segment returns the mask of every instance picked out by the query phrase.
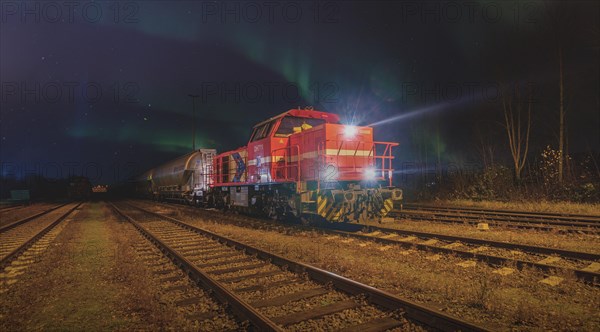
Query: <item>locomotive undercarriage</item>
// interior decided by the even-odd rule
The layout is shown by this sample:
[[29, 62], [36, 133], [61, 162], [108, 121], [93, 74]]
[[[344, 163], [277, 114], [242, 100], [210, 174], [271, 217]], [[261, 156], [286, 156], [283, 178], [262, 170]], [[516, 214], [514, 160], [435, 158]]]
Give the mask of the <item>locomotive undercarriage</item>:
[[402, 200], [402, 190], [391, 187], [382, 187], [370, 186], [364, 187], [359, 184], [353, 183], [349, 183], [342, 188], [329, 189], [321, 190], [316, 193], [316, 213], [326, 220], [337, 222], [365, 222], [368, 220], [380, 220], [385, 217], [394, 208], [394, 202]]
[[297, 192], [295, 183], [221, 187], [212, 188], [206, 195], [200, 205], [222, 209], [231, 209], [254, 215], [264, 216], [278, 220], [292, 220], [310, 222], [328, 220], [336, 222], [364, 222], [368, 220], [380, 220], [385, 217], [394, 206], [394, 202], [402, 199], [402, 191], [396, 188], [382, 187], [370, 187], [362, 188], [359, 184], [353, 183], [338, 184], [333, 188], [322, 188]]

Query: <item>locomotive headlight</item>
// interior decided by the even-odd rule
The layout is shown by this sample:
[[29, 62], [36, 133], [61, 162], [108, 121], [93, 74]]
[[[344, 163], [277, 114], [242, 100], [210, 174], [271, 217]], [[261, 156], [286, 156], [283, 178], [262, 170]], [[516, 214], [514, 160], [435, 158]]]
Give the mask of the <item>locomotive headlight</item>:
[[376, 170], [372, 167], [368, 167], [370, 168], [365, 169], [364, 174], [364, 179], [368, 181], [372, 181], [376, 179]]
[[358, 131], [357, 127], [353, 126], [345, 126], [344, 129], [344, 137], [348, 139], [353, 138], [355, 137]]

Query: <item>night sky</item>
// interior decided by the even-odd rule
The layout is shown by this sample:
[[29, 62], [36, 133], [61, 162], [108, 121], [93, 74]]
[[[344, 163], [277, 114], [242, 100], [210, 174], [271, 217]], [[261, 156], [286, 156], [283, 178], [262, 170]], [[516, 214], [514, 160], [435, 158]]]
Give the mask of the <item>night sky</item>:
[[227, 2], [163, 1], [80, 2], [73, 8], [61, 1], [2, 1], [0, 20], [1, 140], [0, 158], [3, 175], [37, 173], [47, 176], [66, 176], [71, 172], [90, 176], [95, 183], [113, 183], [191, 150], [192, 100], [187, 94], [196, 94], [197, 146], [225, 150], [245, 145], [253, 124], [300, 105], [340, 114], [346, 123], [374, 125], [377, 140], [399, 141], [396, 166], [400, 168], [442, 150], [442, 162], [460, 165], [479, 162], [474, 143], [476, 130], [483, 130], [497, 146], [498, 159], [507, 158], [506, 138], [499, 123], [502, 119], [497, 87], [503, 82], [516, 82], [534, 87], [532, 155], [548, 144], [556, 146], [558, 119], [558, 44], [563, 46], [569, 153], [600, 151], [599, 51], [600, 5], [595, 0], [563, 3], [543, 1], [472, 1], [468, 2], [368, 1]]

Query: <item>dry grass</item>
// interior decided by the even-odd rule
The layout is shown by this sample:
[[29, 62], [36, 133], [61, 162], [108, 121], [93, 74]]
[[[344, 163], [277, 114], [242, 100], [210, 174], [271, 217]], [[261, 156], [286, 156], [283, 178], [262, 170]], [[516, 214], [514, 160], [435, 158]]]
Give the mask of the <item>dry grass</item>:
[[490, 201], [478, 201], [463, 199], [458, 199], [454, 200], [438, 200], [430, 202], [418, 202], [420, 203], [427, 204], [444, 205], [456, 207], [470, 207], [490, 209], [501, 209], [522, 211], [548, 213], [565, 213], [578, 214], [595, 215], [600, 216], [600, 203], [577, 203], [569, 202], [539, 201], [526, 201], [512, 202]]
[[107, 246], [106, 232], [93, 222], [87, 223], [89, 219], [97, 217], [97, 209], [91, 212], [87, 205], [84, 210], [76, 214], [74, 218], [57, 237], [52, 247], [40, 259], [39, 263], [31, 266], [20, 282], [2, 297], [3, 319], [0, 325], [11, 330], [76, 330], [127, 329], [129, 321], [114, 310], [113, 303], [118, 296], [120, 290], [109, 286], [105, 272], [111, 268], [109, 257], [110, 250]]

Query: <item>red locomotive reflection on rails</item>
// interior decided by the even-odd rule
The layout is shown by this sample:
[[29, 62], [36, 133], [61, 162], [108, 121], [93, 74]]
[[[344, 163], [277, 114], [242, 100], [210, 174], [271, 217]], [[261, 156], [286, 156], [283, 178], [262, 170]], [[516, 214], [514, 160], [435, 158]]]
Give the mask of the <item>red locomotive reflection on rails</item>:
[[229, 208], [276, 218], [290, 217], [311, 220], [325, 219], [329, 221], [361, 221], [371, 218], [384, 218], [392, 208], [394, 201], [402, 200], [402, 190], [392, 187], [392, 150], [398, 143], [374, 141], [372, 127], [342, 125], [337, 115], [308, 109], [293, 109], [255, 125], [247, 146], [219, 154], [213, 149], [200, 149], [147, 172], [139, 180], [142, 190], [156, 199], [181, 200], [191, 204], [220, 208]]

